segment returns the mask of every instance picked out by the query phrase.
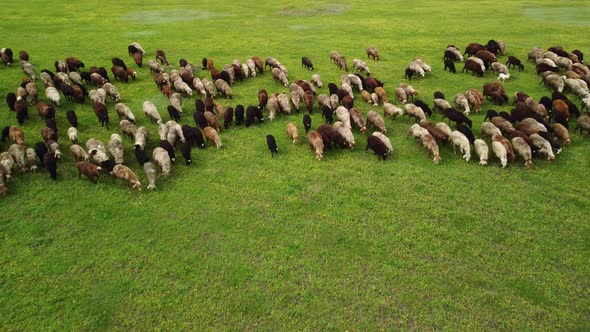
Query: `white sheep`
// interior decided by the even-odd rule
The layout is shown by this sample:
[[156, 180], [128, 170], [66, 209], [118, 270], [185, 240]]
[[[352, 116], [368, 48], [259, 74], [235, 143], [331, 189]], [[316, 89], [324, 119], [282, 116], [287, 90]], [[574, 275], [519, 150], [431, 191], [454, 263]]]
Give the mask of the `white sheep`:
[[432, 68], [421, 59], [419, 58], [415, 58], [413, 62], [418, 64], [424, 71], [425, 72], [430, 72]]
[[106, 102], [106, 91], [102, 88], [98, 88], [100, 89], [93, 89], [88, 92], [90, 100], [94, 102], [99, 102], [103, 104], [107, 103]]
[[553, 89], [558, 91], [559, 92], [563, 92], [565, 85], [565, 81], [561, 76], [557, 74], [551, 73], [544, 77], [545, 86], [546, 85]]
[[250, 72], [252, 77], [256, 77], [256, 75], [257, 75], [255, 62], [254, 62], [251, 58], [247, 60], [246, 63], [247, 66], [249, 71]]
[[413, 124], [408, 131], [406, 137], [408, 137], [412, 136], [415, 140], [419, 140], [420, 139], [424, 136], [429, 134], [428, 130], [418, 124]]
[[280, 109], [279, 102], [278, 98], [276, 94], [272, 94], [269, 98], [266, 106], [269, 112], [269, 117], [270, 121], [271, 121], [275, 120], [276, 114]]
[[217, 91], [228, 98], [232, 99], [232, 91], [230, 87], [227, 82], [221, 79], [217, 79], [215, 82], [215, 84]]
[[539, 149], [538, 151], [543, 154], [547, 155], [547, 157], [549, 161], [553, 161], [555, 159], [555, 155], [553, 152], [551, 145], [546, 139], [541, 136], [537, 134], [533, 134], [529, 136], [529, 140], [530, 139], [532, 144]]
[[43, 82], [46, 88], [47, 87], [55, 87], [54, 83], [51, 77], [48, 73], [45, 72], [41, 72], [40, 77], [40, 78]]
[[435, 98], [434, 101], [434, 109], [437, 110], [443, 111], [446, 109], [451, 108], [451, 107], [450, 103], [446, 100], [445, 99]]
[[449, 141], [452, 133], [452, 131], [450, 128], [447, 124], [443, 122], [440, 122], [436, 124], [436, 127], [440, 129], [444, 133], [448, 140], [449, 138]]
[[491, 137], [496, 134], [498, 135], [502, 135], [500, 129], [497, 127], [491, 122], [482, 122], [480, 131], [482, 136]]
[[137, 122], [136, 121], [135, 117], [131, 110], [130, 110], [128, 106], [122, 103], [118, 103], [115, 105], [115, 109], [119, 119], [123, 118], [133, 123]]
[[380, 132], [376, 131], [372, 133], [372, 136], [376, 136], [377, 137], [384, 143], [388, 150], [388, 154], [391, 154], [393, 151], [392, 145], [390, 140], [387, 136]]
[[408, 103], [404, 105], [404, 107], [405, 111], [403, 116], [408, 115], [409, 118], [412, 117], [416, 119], [416, 121], [419, 121], [426, 120], [426, 117], [424, 112], [422, 108], [415, 105], [416, 104], [410, 103]]
[[13, 144], [9, 147], [8, 151], [11, 156], [16, 163], [19, 167], [20, 172], [23, 173], [27, 171], [25, 153], [26, 155], [26, 146], [21, 144]]
[[45, 94], [48, 99], [56, 106], [59, 106], [60, 100], [60, 95], [57, 89], [53, 87], [47, 87], [45, 91]]
[[331, 108], [334, 112], [340, 105], [340, 102], [338, 96], [335, 94], [333, 94], [329, 97], [330, 101]]
[[64, 72], [57, 72], [55, 75], [57, 78], [61, 83], [61, 84], [70, 85], [71, 87], [72, 83], [68, 75]]
[[332, 110], [330, 99], [326, 94], [321, 94], [317, 96], [317, 99], [320, 110], [321, 108], [322, 110], [323, 106], [326, 106]]
[[385, 103], [383, 104], [384, 116], [391, 116], [394, 120], [398, 115], [402, 115], [402, 117], [404, 113], [403, 109], [399, 108], [394, 105], [390, 103]]
[[347, 74], [343, 74], [340, 76], [340, 80], [341, 84], [346, 84], [350, 85], [351, 83], [349, 76]]
[[285, 93], [282, 93], [277, 96], [280, 110], [284, 113], [289, 114], [291, 113], [289, 98]]
[[82, 84], [82, 80], [81, 76], [78, 72], [72, 71], [73, 72], [69, 72], [68, 75], [69, 79], [74, 83], [78, 84]]
[[455, 151], [455, 148], [458, 147], [460, 148], [460, 152], [463, 153], [463, 157], [467, 163], [470, 159], [471, 155], [470, 149], [471, 150], [470, 146], [469, 141], [466, 136], [462, 133], [458, 131], [453, 131], [450, 138], [451, 138], [451, 142], [453, 146], [453, 150]]
[[467, 99], [464, 94], [458, 94], [454, 97], [454, 101], [455, 105], [461, 109], [463, 109], [463, 114], [467, 116], [468, 115], [470, 114], [470, 108], [469, 103]]
[[311, 78], [311, 81], [316, 87], [321, 88], [323, 87], [323, 83], [322, 82], [319, 74], [313, 74]]
[[36, 154], [33, 148], [27, 148], [25, 153], [26, 155], [27, 162], [29, 165], [29, 169], [31, 172], [35, 172], [38, 169], [37, 164], [36, 158]]
[[425, 72], [424, 70], [419, 63], [415, 62], [411, 62], [409, 65], [409, 68], [414, 72], [417, 74], [418, 74], [423, 77], [425, 76]]
[[60, 150], [59, 149], [59, 144], [56, 142], [52, 140], [51, 140], [47, 142], [47, 145], [49, 149], [49, 151], [53, 153], [55, 159], [60, 159], [62, 154]]
[[76, 144], [72, 144], [70, 147], [70, 150], [75, 161], [87, 161], [89, 160], [89, 156], [87, 152], [80, 146]]
[[135, 146], [139, 146], [141, 150], [144, 150], [146, 145], [149, 138], [148, 132], [146, 128], [143, 126], [138, 128], [135, 134], [134, 145]]
[[338, 107], [337, 107], [335, 112], [337, 117], [347, 128], [351, 128], [350, 113], [345, 107], [341, 106], [340, 106]]
[[12, 178], [11, 173], [12, 175], [12, 170], [14, 166], [14, 160], [12, 156], [11, 156], [9, 152], [4, 152], [0, 153], [0, 165], [3, 166], [5, 173], [6, 180], [11, 180]]
[[475, 62], [479, 64], [483, 72], [487, 71], [486, 70], [483, 60], [479, 58], [473, 56], [471, 57], [470, 57], [466, 60], [470, 60]]
[[171, 166], [171, 160], [169, 155], [167, 151], [164, 149], [160, 147], [156, 147], [153, 151], [152, 155], [153, 157], [154, 162], [161, 168], [161, 173], [163, 176], [167, 176], [170, 174]]
[[378, 106], [379, 102], [379, 96], [375, 93], [371, 93], [370, 98], [371, 96], [372, 105], [374, 106]]
[[167, 140], [174, 146], [177, 142], [179, 139], [181, 143], [185, 143], [186, 140], [182, 130], [182, 127], [176, 122], [172, 120], [171, 120], [166, 123], [167, 128], [168, 126], [168, 131], [166, 139]]
[[161, 122], [161, 117], [157, 110], [156, 106], [150, 101], [145, 101], [143, 104], [143, 112], [150, 121], [155, 122]]
[[483, 166], [487, 165], [489, 150], [487, 145], [486, 142], [481, 139], [475, 139], [474, 144], [474, 149], [477, 155], [479, 156], [480, 160], [479, 165]]
[[70, 127], [69, 129], [68, 127], [68, 132], [67, 132], [69, 140], [73, 143], [77, 143], [78, 138], [78, 134], [77, 129], [76, 127]]
[[491, 143], [492, 145], [492, 150], [497, 158], [500, 160], [502, 168], [505, 168], [507, 164], [507, 153], [506, 149], [502, 143], [498, 141], [494, 140], [493, 139]]
[[367, 63], [359, 59], [355, 59], [357, 58], [353, 59], [353, 68], [360, 72], [364, 72], [368, 75], [366, 76], [370, 76], [370, 71]]
[[145, 162], [143, 166], [145, 174], [148, 179], [148, 183], [149, 183], [147, 187], [148, 190], [152, 190], [156, 189], [156, 168], [154, 164], [150, 162]]
[[124, 162], [124, 149], [121, 136], [115, 133], [113, 133], [109, 141], [108, 145], [108, 149], [109, 153], [113, 156], [115, 164], [123, 164]]
[[530, 168], [533, 164], [532, 159], [532, 152], [530, 147], [526, 141], [521, 137], [514, 137], [511, 141], [513, 148], [516, 152], [524, 161], [524, 165], [526, 168]]
[[173, 84], [176, 91], [187, 94], [190, 96], [192, 96], [192, 89], [183, 81], [179, 78], [180, 79], [176, 79]]
[[503, 74], [507, 74], [509, 77], [509, 72], [508, 67], [504, 64], [498, 62], [494, 62], [491, 64], [493, 72], [497, 72]]
[[348, 93], [350, 97], [354, 99], [354, 96], [352, 88], [349, 84], [345, 83], [342, 83], [341, 85], [341, 89], [346, 91]]
[[36, 80], [36, 76], [34, 67], [29, 63], [25, 61], [21, 61], [21, 65], [23, 72], [29, 76], [32, 80]]
[[206, 91], [209, 96], [213, 97], [213, 98], [217, 96], [217, 90], [215, 84], [209, 80], [205, 78], [202, 81], [203, 84]]
[[462, 62], [464, 59], [462, 54], [461, 51], [454, 46], [451, 45], [447, 47], [447, 50], [455, 54], [456, 57]]
[[207, 92], [205, 88], [203, 83], [200, 78], [196, 77], [195, 77], [193, 81], [193, 86], [194, 90], [198, 92], [201, 96], [205, 97], [207, 96]]
[[139, 43], [135, 42], [133, 42], [129, 45], [132, 46], [136, 49], [143, 55], [147, 54], [146, 53]]
[[103, 84], [103, 90], [105, 91], [106, 95], [112, 99], [116, 102], [119, 102], [121, 98], [121, 96], [117, 88], [113, 84], [106, 82], [108, 83]]
[[498, 77], [497, 78], [498, 81], [505, 82], [505, 80], [509, 79], [510, 78], [510, 74], [499, 73]]
[[355, 141], [351, 128], [346, 127], [344, 123], [340, 121], [337, 121], [332, 124], [333, 128], [337, 130], [340, 135], [345, 139], [348, 146], [352, 149], [355, 147]]
[[272, 68], [272, 75], [275, 81], [277, 81], [284, 85], [286, 88], [289, 84], [286, 74], [281, 69], [274, 67], [276, 68]]
[[358, 91], [363, 91], [363, 85], [361, 79], [357, 76], [353, 74], [348, 74], [348, 77], [350, 81], [351, 86], [353, 85], [357, 87], [360, 90]]

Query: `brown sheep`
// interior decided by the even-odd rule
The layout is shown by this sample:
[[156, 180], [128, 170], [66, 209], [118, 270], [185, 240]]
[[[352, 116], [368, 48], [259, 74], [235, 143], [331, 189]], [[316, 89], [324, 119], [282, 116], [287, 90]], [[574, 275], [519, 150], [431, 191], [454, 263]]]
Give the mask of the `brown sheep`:
[[490, 52], [487, 50], [479, 50], [475, 55], [476, 57], [481, 59], [484, 63], [487, 69], [488, 67], [489, 69], [490, 64], [498, 61], [494, 53]]
[[377, 95], [382, 103], [388, 103], [388, 100], [387, 95], [385, 91], [382, 87], [376, 87], [374, 91]]
[[14, 142], [21, 145], [25, 144], [24, 141], [24, 133], [22, 129], [18, 127], [12, 125], [9, 129], [9, 139]]
[[323, 156], [324, 145], [322, 137], [317, 131], [312, 130], [308, 133], [307, 137], [311, 148], [315, 153], [316, 159], [318, 160], [322, 160]]
[[204, 114], [205, 117], [210, 127], [214, 128], [217, 132], [220, 132], [221, 131], [221, 127], [217, 118], [212, 112], [208, 111], [207, 110]]
[[95, 165], [91, 163], [84, 161], [80, 161], [75, 164], [76, 168], [78, 169], [79, 175], [78, 177], [80, 178], [82, 174], [86, 176], [90, 181], [96, 184], [100, 174], [102, 168]]
[[447, 140], [447, 137], [443, 131], [430, 122], [426, 120], [422, 120], [421, 122], [420, 120], [420, 126], [421, 126], [427, 130], [432, 136], [436, 140], [440, 142], [443, 142]]
[[422, 145], [423, 146], [425, 147], [429, 154], [429, 156], [433, 156], [433, 161], [436, 165], [437, 164], [441, 161], [441, 159], [438, 146], [433, 136], [429, 134], [425, 134], [420, 137]]
[[222, 147], [222, 144], [219, 136], [218, 135], [216, 130], [211, 127], [205, 127], [203, 131], [208, 141], [212, 142], [218, 149]]
[[287, 132], [288, 136], [292, 139], [293, 144], [298, 144], [299, 142], [299, 137], [297, 128], [295, 124], [293, 123], [288, 123], [287, 126]]
[[379, 53], [377, 49], [378, 48], [373, 47], [369, 47], [368, 49], [367, 47], [367, 56], [368, 58], [372, 58], [377, 61], [379, 60]]
[[367, 114], [367, 122], [374, 126], [378, 130], [385, 135], [387, 135], [387, 131], [384, 120], [383, 119], [377, 112], [373, 111], [369, 111]]
[[366, 124], [362, 116], [362, 115], [361, 111], [356, 108], [351, 108], [349, 111], [351, 119], [352, 119], [353, 123], [357, 125], [359, 127], [362, 134], [365, 134], [367, 129]]
[[52, 129], [48, 127], [43, 127], [40, 132], [43, 139], [46, 143], [49, 141], [53, 140], [54, 142], [57, 138], [57, 135], [55, 131]]
[[364, 102], [371, 104], [372, 103], [371, 94], [366, 90], [362, 90], [361, 92], [361, 96]]
[[526, 168], [530, 168], [533, 164], [532, 159], [532, 153], [531, 148], [529, 145], [523, 138], [519, 137], [514, 137], [511, 141], [513, 148], [524, 161], [524, 165]]
[[560, 123], [556, 123], [552, 125], [552, 126], [554, 134], [566, 145], [570, 145], [571, 142], [568, 129]]
[[517, 159], [510, 141], [504, 137], [500, 135], [493, 135], [492, 137], [492, 141], [495, 141], [501, 143], [504, 147], [506, 151], [508, 159], [512, 162], [513, 162]]
[[515, 130], [511, 123], [505, 119], [499, 116], [498, 116], [491, 118], [491, 122], [503, 132], [507, 134], [509, 134]]
[[141, 183], [138, 179], [136, 175], [131, 169], [124, 165], [120, 164], [119, 164], [115, 166], [114, 165], [112, 173], [115, 177], [128, 182], [132, 185], [132, 189], [136, 189], [141, 192]]
[[560, 99], [555, 99], [552, 104], [552, 108], [553, 112], [559, 113], [563, 116], [569, 121], [571, 117], [571, 114], [570, 114], [568, 105], [562, 100]]
[[466, 48], [466, 49], [463, 55], [467, 55], [471, 56], [475, 55], [478, 51], [483, 50], [487, 50], [487, 49], [484, 45], [477, 43], [470, 43]]

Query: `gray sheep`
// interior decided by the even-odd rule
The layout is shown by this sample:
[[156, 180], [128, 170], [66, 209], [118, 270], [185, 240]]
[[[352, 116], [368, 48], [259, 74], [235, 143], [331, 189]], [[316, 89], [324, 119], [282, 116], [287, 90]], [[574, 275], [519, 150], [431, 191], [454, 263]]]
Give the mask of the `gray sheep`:
[[128, 106], [122, 103], [118, 103], [115, 105], [115, 109], [119, 119], [123, 118], [135, 124], [136, 120], [134, 115]]
[[148, 190], [152, 190], [156, 189], [156, 168], [154, 164], [150, 162], [145, 162], [143, 166], [145, 174], [148, 179], [148, 184], [147, 188]]
[[112, 134], [108, 144], [108, 149], [109, 153], [113, 156], [115, 164], [123, 164], [124, 162], [124, 149], [121, 136], [115, 133], [113, 134]]
[[157, 110], [156, 106], [150, 101], [145, 101], [143, 104], [143, 112], [146, 116], [152, 122], [161, 122], [161, 117]]
[[215, 82], [215, 85], [218, 92], [230, 99], [232, 98], [232, 91], [228, 83], [221, 79], [217, 79]]
[[163, 176], [167, 176], [170, 174], [171, 166], [171, 160], [169, 155], [167, 151], [164, 149], [160, 147], [156, 147], [153, 151], [152, 155], [153, 157], [154, 162], [161, 168], [161, 173]]

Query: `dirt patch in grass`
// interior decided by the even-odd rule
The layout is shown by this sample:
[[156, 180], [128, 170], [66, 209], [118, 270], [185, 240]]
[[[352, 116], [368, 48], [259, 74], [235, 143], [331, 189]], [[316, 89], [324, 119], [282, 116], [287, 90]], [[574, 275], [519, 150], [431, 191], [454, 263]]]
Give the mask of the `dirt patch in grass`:
[[149, 11], [140, 11], [128, 13], [122, 18], [131, 23], [157, 24], [161, 23], [182, 22], [186, 22], [198, 20], [204, 20], [208, 19], [229, 16], [225, 13], [216, 12], [205, 10], [153, 10]]
[[350, 6], [345, 4], [339, 4], [335, 3], [323, 4], [301, 3], [295, 7], [296, 6], [289, 6], [281, 9], [278, 13], [279, 15], [290, 16], [323, 16], [338, 15], [348, 10]]

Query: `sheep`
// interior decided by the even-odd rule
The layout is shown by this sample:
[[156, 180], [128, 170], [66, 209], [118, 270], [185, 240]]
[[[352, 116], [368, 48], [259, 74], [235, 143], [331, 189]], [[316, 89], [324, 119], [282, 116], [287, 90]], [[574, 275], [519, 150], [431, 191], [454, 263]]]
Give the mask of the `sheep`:
[[387, 152], [388, 154], [392, 154], [393, 150], [391, 142], [389, 138], [385, 135], [380, 132], [373, 132], [372, 135], [377, 137], [384, 143], [387, 148]]
[[403, 115], [408, 115], [409, 119], [411, 117], [415, 118], [416, 122], [423, 120], [427, 119], [426, 118], [424, 111], [419, 107], [414, 104], [410, 103], [404, 105], [404, 107], [405, 111]]
[[167, 176], [170, 174], [171, 164], [171, 159], [168, 153], [164, 148], [160, 147], [156, 147], [153, 151], [152, 156], [155, 163], [161, 168], [161, 172], [162, 176]]
[[524, 160], [524, 165], [526, 168], [530, 168], [533, 164], [532, 159], [532, 152], [530, 147], [528, 143], [521, 137], [513, 137], [511, 140], [512, 145], [517, 154]]
[[495, 156], [500, 160], [502, 168], [505, 168], [507, 165], [507, 153], [506, 149], [503, 144], [497, 141], [493, 140], [491, 143], [492, 147], [492, 151], [493, 151]]
[[533, 128], [536, 132], [541, 131], [547, 132], [548, 131], [546, 126], [538, 121], [532, 118], [526, 118], [522, 120], [521, 120], [519, 124], [520, 125], [529, 126]]
[[25, 89], [27, 94], [29, 98], [29, 103], [32, 105], [36, 104], [38, 100], [38, 90], [37, 86], [34, 82], [30, 82], [25, 85]]
[[389, 103], [385, 103], [383, 104], [384, 116], [389, 116], [393, 118], [394, 119], [399, 115], [403, 115], [404, 113], [402, 109], [395, 106], [395, 105]]
[[311, 118], [308, 114], [305, 114], [303, 117], [303, 122], [304, 128], [306, 132], [306, 134], [308, 133], [310, 128], [311, 128], [312, 119]]
[[345, 140], [346, 141], [346, 145], [352, 149], [355, 147], [355, 140], [351, 130], [351, 128], [347, 127], [346, 126], [343, 122], [339, 121], [335, 122], [334, 121], [333, 127]]
[[499, 73], [498, 77], [497, 78], [498, 81], [505, 82], [505, 80], [509, 79], [510, 78], [510, 74]]
[[559, 123], [553, 123], [552, 128], [554, 133], [565, 145], [569, 145], [571, 142], [568, 129], [566, 127]]
[[505, 136], [499, 135], [493, 135], [492, 137], [492, 141], [496, 141], [501, 143], [504, 147], [505, 148], [507, 157], [510, 162], [514, 162], [516, 160], [516, 156], [514, 152], [514, 150], [509, 140], [504, 137]]
[[[267, 107], [269, 112], [269, 118], [272, 122], [274, 120], [277, 112], [279, 112], [280, 108], [279, 101], [276, 95], [274, 94], [273, 94], [266, 104]], [[258, 109], [260, 110], [260, 106]]]
[[428, 105], [422, 101], [418, 99], [415, 99], [413, 103], [416, 106], [420, 108], [424, 111], [424, 113], [430, 116], [432, 115], [432, 111]]
[[[10, 126], [8, 130], [8, 136], [10, 140], [18, 144], [24, 145], [25, 144], [24, 139], [24, 133], [22, 129], [18, 127], [14, 126]], [[3, 132], [3, 137], [5, 137], [4, 134]]]
[[444, 99], [435, 98], [434, 100], [434, 104], [433, 108], [436, 110], [444, 111], [444, 110], [452, 108], [449, 102]]
[[59, 106], [60, 101], [60, 97], [59, 93], [56, 88], [52, 87], [47, 87], [45, 91], [45, 94], [46, 96], [54, 106]]
[[581, 115], [578, 119], [576, 125], [574, 129], [574, 134], [578, 129], [580, 133], [582, 136], [583, 132], [590, 133], [590, 116], [586, 115]]
[[106, 96], [110, 97], [112, 99], [116, 102], [119, 102], [121, 98], [121, 96], [117, 88], [113, 84], [106, 82], [108, 83], [103, 84], [103, 87], [102, 87], [106, 94]]
[[529, 138], [533, 145], [537, 148], [540, 153], [547, 155], [547, 160], [551, 161], [555, 160], [555, 155], [552, 148], [551, 144], [544, 138], [538, 134], [534, 134], [530, 135]]
[[318, 160], [322, 160], [323, 156], [324, 145], [323, 140], [320, 134], [316, 131], [311, 130], [307, 135], [308, 140], [311, 148], [315, 153], [316, 159]]
[[464, 94], [457, 94], [454, 99], [454, 104], [455, 102], [456, 107], [463, 109], [463, 114], [467, 116], [470, 112], [470, 108], [469, 103], [467, 99]]
[[498, 128], [503, 132], [509, 134], [515, 130], [515, 129], [510, 122], [503, 118], [499, 116], [496, 116], [491, 119], [492, 124], [496, 126]]
[[26, 164], [26, 149], [27, 149], [25, 145], [15, 144], [13, 144], [9, 147], [8, 152], [18, 166], [21, 173], [25, 173], [27, 171]]
[[207, 140], [213, 143], [218, 149], [222, 147], [222, 143], [218, 134], [216, 130], [211, 127], [205, 127], [203, 131]]
[[176, 145], [176, 144], [179, 139], [181, 143], [184, 143], [186, 140], [181, 126], [176, 122], [172, 120], [170, 120], [165, 124], [168, 128], [165, 140], [169, 141], [171, 145]]
[[25, 155], [27, 162], [29, 165], [29, 169], [31, 172], [35, 172], [38, 169], [36, 159], [36, 154], [33, 148], [27, 148], [25, 151]]
[[194, 78], [193, 83], [193, 87], [201, 96], [206, 97], [207, 95], [207, 90], [206, 90], [204, 85], [200, 78], [196, 77], [198, 78]]
[[187, 83], [186, 83], [179, 78], [174, 81], [173, 80], [174, 89], [179, 92], [192, 96], [192, 90]]
[[452, 132], [450, 128], [447, 124], [443, 122], [440, 122], [436, 124], [436, 127], [442, 131], [447, 138], [448, 139], [450, 140], [450, 135], [451, 137]]
[[208, 96], [212, 97], [213, 98], [217, 96], [217, 90], [215, 84], [209, 80], [205, 78], [202, 81], [203, 84]]
[[421, 137], [427, 134], [430, 134], [428, 130], [420, 125], [418, 124], [413, 124], [408, 131], [406, 137], [407, 138], [411, 136], [416, 140], [421, 139]]
[[323, 87], [323, 83], [322, 82], [319, 74], [315, 74], [311, 76], [311, 81], [316, 87], [321, 88]]
[[364, 72], [368, 75], [366, 76], [370, 76], [370, 71], [368, 66], [367, 63], [359, 59], [355, 59], [357, 58], [353, 59], [353, 68], [357, 70], [356, 71], [360, 72]]
[[161, 122], [162, 120], [160, 115], [157, 110], [156, 106], [150, 101], [145, 101], [143, 104], [143, 112], [146, 116], [151, 122]]
[[378, 87], [373, 91], [375, 91], [374, 93], [378, 96], [380, 101], [383, 103], [388, 103], [388, 100], [387, 95], [385, 91], [382, 87]]
[[133, 140], [137, 131], [136, 127], [133, 123], [126, 119], [120, 121], [120, 129], [123, 134]]
[[89, 156], [87, 152], [80, 146], [76, 144], [72, 144], [70, 147], [70, 150], [72, 154], [74, 161], [87, 161], [89, 160]]
[[373, 150], [374, 154], [378, 156], [378, 158], [385, 160], [389, 152], [389, 148], [387, 146], [378, 136], [370, 135], [367, 139], [367, 147], [366, 145], [365, 151], [369, 149], [369, 148]]
[[481, 135], [484, 136], [491, 137], [496, 134], [501, 135], [501, 133], [500, 129], [490, 122], [483, 122], [481, 125]]
[[386, 135], [387, 131], [384, 120], [383, 119], [377, 112], [373, 111], [369, 111], [367, 114], [367, 122], [374, 126], [377, 129], [382, 133]]
[[360, 77], [356, 75], [352, 74], [349, 74], [347, 75], [350, 82], [349, 84], [352, 86], [356, 86], [357, 87], [359, 91], [363, 91], [363, 83]]
[[291, 122], [287, 124], [287, 134], [292, 140], [293, 144], [297, 144], [300, 142], [297, 128], [295, 124]]
[[6, 177], [6, 180], [9, 181], [12, 179], [12, 170], [14, 166], [14, 160], [10, 153], [8, 152], [3, 152], [1, 153], [0, 154], [0, 167], [4, 167], [3, 168], [4, 177]]
[[43, 165], [43, 158], [46, 152], [47, 153], [49, 151], [47, 147], [46, 143], [42, 142], [37, 142], [34, 146], [34, 151], [36, 155], [39, 159], [41, 161], [41, 165]]
[[355, 108], [351, 108], [349, 111], [350, 115], [350, 117], [354, 123], [358, 126], [362, 134], [365, 134], [366, 130], [366, 124], [364, 119], [363, 119], [361, 111]]
[[132, 189], [136, 189], [141, 192], [141, 183], [138, 179], [136, 175], [131, 169], [124, 165], [120, 164], [119, 164], [115, 166], [114, 165], [112, 172], [113, 175], [117, 178], [128, 182], [132, 185]]
[[96, 184], [101, 172], [102, 168], [88, 162], [84, 161], [80, 161], [75, 164], [75, 166], [78, 170], [79, 176], [78, 174], [78, 178], [81, 178], [82, 174], [86, 176], [89, 180], [95, 184]]
[[[433, 136], [435, 140], [443, 142], [448, 138], [444, 131], [443, 131], [430, 122], [426, 120], [421, 120], [420, 123], [420, 127], [421, 127], [427, 130], [429, 134]], [[420, 135], [424, 132], [416, 127], [413, 128], [416, 128], [417, 134]], [[450, 132], [450, 127], [449, 129], [449, 134]]]
[[[417, 74], [423, 77], [425, 76], [425, 72], [421, 65], [418, 62], [414, 61], [409, 64], [408, 69], [410, 69], [413, 74]], [[411, 76], [412, 76], [406, 69], [406, 75], [411, 81]]]
[[68, 130], [68, 137], [70, 141], [74, 144], [76, 144], [78, 139], [78, 135], [77, 130], [75, 127], [70, 127]]
[[453, 60], [447, 59], [445, 60], [444, 61], [444, 68], [445, 72], [448, 68], [449, 72], [450, 72], [455, 74], [456, 72], [455, 64], [454, 64]]
[[138, 128], [135, 134], [134, 145], [135, 146], [139, 146], [143, 151], [145, 148], [145, 146], [149, 138], [149, 134], [146, 128], [142, 126], [143, 127]]
[[473, 75], [478, 74], [478, 76], [482, 77], [485, 71], [485, 67], [481, 64], [476, 61], [472, 58], [470, 58], [465, 61], [462, 71], [463, 72], [467, 71], [467, 72], [471, 71]]
[[49, 152], [47, 152], [43, 157], [43, 162], [44, 166], [48, 171], [52, 180], [55, 181], [57, 180], [57, 163], [56, 158], [55, 158], [53, 153]]
[[156, 168], [154, 164], [150, 162], [144, 162], [143, 164], [143, 168], [147, 178], [148, 178], [148, 184], [147, 188], [148, 190], [152, 190], [156, 189]]
[[101, 123], [101, 126], [106, 126], [107, 130], [108, 129], [109, 123], [109, 118], [107, 109], [106, 105], [99, 102], [94, 102], [93, 104], [93, 108], [94, 112], [98, 119], [99, 123]]
[[399, 88], [395, 88], [394, 92], [396, 96], [397, 100], [403, 104], [406, 104], [408, 99], [405, 89], [398, 87]]
[[449, 45], [445, 51], [444, 54], [444, 60], [459, 61], [463, 61], [463, 56], [459, 50], [455, 47], [453, 45]]
[[25, 61], [21, 61], [21, 67], [24, 73], [30, 77], [33, 81], [36, 80], [36, 76], [34, 67], [29, 63]]
[[350, 117], [350, 113], [345, 107], [341, 106], [339, 106], [336, 110], [335, 112], [338, 119], [348, 128], [352, 128], [351, 126]]
[[281, 70], [278, 68], [274, 67], [271, 71], [274, 80], [281, 83], [285, 87], [287, 87], [289, 84], [286, 74]]
[[561, 68], [564, 68], [571, 71], [573, 63], [572, 60], [566, 57], [560, 56], [558, 56], [556, 60], [554, 60], [557, 66]]
[[108, 144], [108, 149], [109, 153], [113, 156], [115, 164], [120, 164], [124, 163], [124, 149], [121, 136], [115, 133], [113, 134], [112, 134]]
[[474, 149], [477, 155], [479, 156], [480, 160], [479, 165], [483, 166], [487, 165], [488, 157], [489, 152], [487, 144], [481, 139], [476, 139], [474, 142]]
[[518, 67], [520, 72], [521, 71], [524, 70], [524, 66], [519, 59], [513, 56], [509, 56], [508, 59], [509, 60], [505, 63], [508, 67], [509, 69], [512, 65], [512, 67]]
[[277, 98], [279, 107], [281, 112], [288, 114], [292, 113], [291, 112], [290, 104], [289, 101], [289, 97], [284, 93], [282, 93], [277, 96]]
[[463, 153], [463, 157], [467, 163], [469, 161], [471, 156], [470, 151], [470, 146], [469, 141], [465, 135], [459, 131], [453, 131], [450, 138], [452, 143], [454, 152], [455, 152], [455, 147], [459, 147], [460, 148], [460, 152]]
[[420, 136], [420, 139], [423, 147], [427, 149], [429, 156], [433, 156], [433, 161], [436, 165], [437, 164], [443, 159], [440, 157], [439, 149], [437, 144], [436, 141], [433, 136], [428, 133], [423, 134], [425, 135]]

